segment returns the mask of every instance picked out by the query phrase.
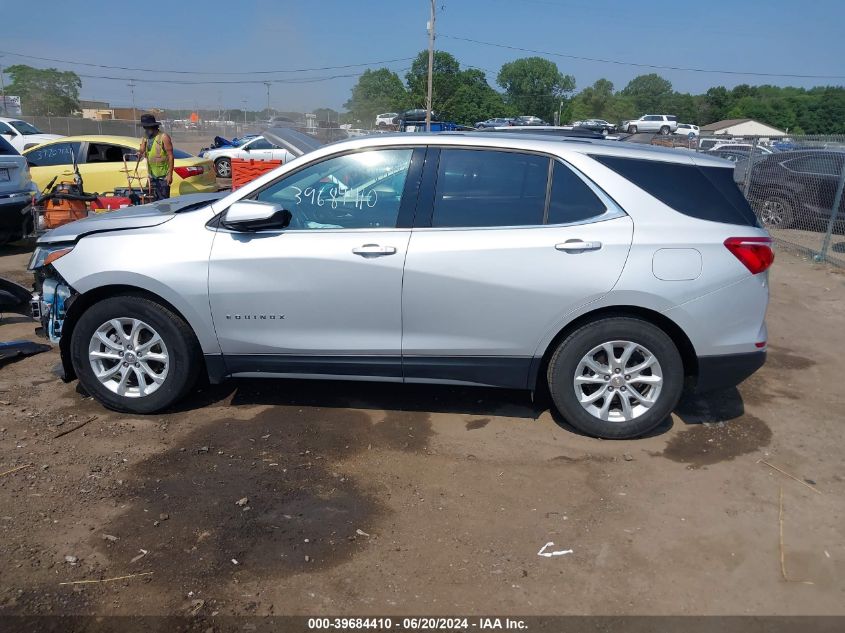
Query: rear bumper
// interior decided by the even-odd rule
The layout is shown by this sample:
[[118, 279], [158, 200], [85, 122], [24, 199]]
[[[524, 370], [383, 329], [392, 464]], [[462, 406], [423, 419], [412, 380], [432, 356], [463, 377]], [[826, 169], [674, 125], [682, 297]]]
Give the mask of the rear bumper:
[[766, 350], [757, 352], [712, 356], [698, 357], [698, 378], [695, 387], [696, 391], [705, 392], [734, 387], [746, 379], [763, 366], [766, 360]]
[[29, 221], [29, 215], [21, 212], [31, 203], [31, 195], [28, 193], [22, 193], [4, 196], [0, 196], [0, 230], [5, 232], [10, 231], [20, 231], [21, 227]]

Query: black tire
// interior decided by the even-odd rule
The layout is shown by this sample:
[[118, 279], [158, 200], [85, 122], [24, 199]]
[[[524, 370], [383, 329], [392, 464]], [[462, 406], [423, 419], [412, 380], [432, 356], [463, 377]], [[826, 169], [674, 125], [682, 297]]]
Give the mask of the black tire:
[[231, 162], [229, 158], [224, 157], [216, 160], [214, 164], [216, 176], [220, 178], [231, 178], [232, 172]]
[[[170, 406], [182, 398], [194, 385], [202, 364], [200, 347], [192, 330], [184, 320], [167, 308], [152, 300], [132, 295], [121, 295], [107, 298], [92, 305], [83, 313], [73, 330], [70, 346], [72, 364], [80, 382], [87, 392], [108, 408], [118, 411], [140, 414], [154, 413]], [[164, 382], [153, 392], [148, 395], [134, 398], [119, 395], [105, 386], [95, 375], [88, 356], [89, 343], [99, 327], [110, 319], [131, 318], [138, 319], [149, 325], [159, 334], [168, 352], [169, 366]]]
[[786, 196], [778, 192], [766, 193], [761, 199], [758, 206], [761, 223], [768, 229], [783, 229], [792, 228], [795, 224], [795, 216], [793, 202]]
[[665, 125], [660, 127], [659, 133], [662, 135], [667, 135], [671, 132], [669, 126], [665, 126]]
[[[647, 433], [665, 421], [680, 400], [684, 382], [684, 367], [679, 351], [669, 336], [661, 329], [644, 320], [632, 317], [607, 317], [584, 325], [565, 338], [558, 346], [550, 360], [547, 373], [548, 386], [553, 402], [560, 413], [569, 424], [581, 431], [592, 436], [610, 439], [621, 439], [637, 437]], [[663, 378], [662, 388], [651, 408], [631, 420], [609, 421], [603, 420], [589, 412], [580, 403], [573, 384], [580, 361], [594, 348], [610, 341], [629, 341], [650, 351], [660, 364]], [[617, 394], [615, 402], [611, 395], [611, 403], [620, 404], [618, 399], [622, 394]]]
[[628, 126], [627, 131], [630, 134], [635, 134], [639, 131], [638, 130], [637, 126], [631, 125], [633, 126]]

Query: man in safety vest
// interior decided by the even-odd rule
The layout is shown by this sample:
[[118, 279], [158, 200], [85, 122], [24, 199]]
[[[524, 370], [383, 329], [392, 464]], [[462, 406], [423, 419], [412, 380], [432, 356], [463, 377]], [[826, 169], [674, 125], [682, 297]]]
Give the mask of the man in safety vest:
[[140, 117], [140, 122], [145, 134], [140, 147], [140, 157], [145, 157], [147, 161], [147, 166], [151, 192], [155, 201], [170, 198], [170, 189], [173, 179], [174, 161], [173, 146], [170, 136], [160, 130], [160, 124], [152, 114], [145, 114]]

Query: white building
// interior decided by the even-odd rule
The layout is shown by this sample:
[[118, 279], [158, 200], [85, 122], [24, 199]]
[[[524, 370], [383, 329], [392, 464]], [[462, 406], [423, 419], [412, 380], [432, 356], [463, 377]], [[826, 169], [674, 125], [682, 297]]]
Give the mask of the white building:
[[744, 118], [746, 119], [732, 119], [715, 122], [700, 128], [702, 135], [720, 135], [743, 136], [785, 136], [787, 132], [752, 119]]

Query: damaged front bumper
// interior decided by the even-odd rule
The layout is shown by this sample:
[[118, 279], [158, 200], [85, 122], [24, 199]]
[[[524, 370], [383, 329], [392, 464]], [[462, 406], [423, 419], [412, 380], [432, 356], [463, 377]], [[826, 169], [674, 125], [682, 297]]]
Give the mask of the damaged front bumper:
[[47, 277], [40, 281], [40, 290], [34, 293], [31, 300], [31, 307], [32, 317], [41, 322], [41, 334], [54, 343], [59, 343], [62, 335], [63, 326], [67, 315], [68, 304], [75, 293], [70, 286], [60, 279]]

